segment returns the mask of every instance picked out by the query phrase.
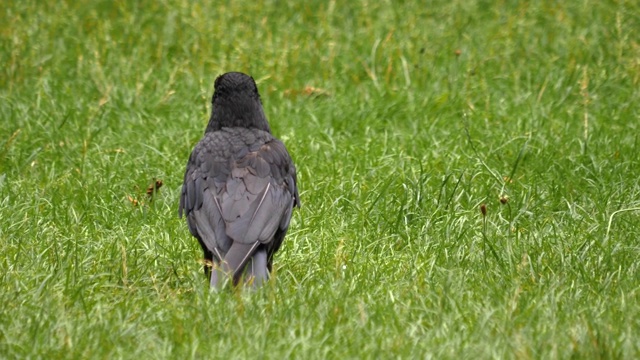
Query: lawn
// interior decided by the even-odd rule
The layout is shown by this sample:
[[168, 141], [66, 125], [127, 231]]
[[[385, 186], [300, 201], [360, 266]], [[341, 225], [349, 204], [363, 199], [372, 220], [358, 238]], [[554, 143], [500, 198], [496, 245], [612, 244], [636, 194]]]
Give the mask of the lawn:
[[[523, 2], [470, 0], [424, 1], [74, 1], [46, 2], [9, 1], [0, 12], [0, 358], [191, 359], [224, 358], [371, 359], [384, 358], [489, 359], [639, 358], [640, 352], [640, 6], [636, 1], [537, 1]], [[289, 233], [276, 258], [273, 281], [258, 291], [210, 291], [202, 270], [201, 249], [178, 214], [178, 199], [188, 155], [207, 125], [215, 76], [233, 70], [249, 73], [256, 79], [272, 130], [287, 146], [297, 166], [302, 208], [295, 211]], [[159, 179], [163, 185], [156, 192], [146, 190]]]

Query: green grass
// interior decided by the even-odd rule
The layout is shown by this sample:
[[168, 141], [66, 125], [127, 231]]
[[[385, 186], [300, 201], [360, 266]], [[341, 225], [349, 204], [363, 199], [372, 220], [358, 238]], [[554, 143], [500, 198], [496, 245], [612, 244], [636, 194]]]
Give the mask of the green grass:
[[[8, 2], [0, 10], [0, 219], [0, 358], [176, 358], [334, 358], [525, 358], [640, 358], [640, 36], [640, 5], [633, 1], [497, 2], [475, 0], [371, 2], [185, 1], [86, 1], [50, 3], [29, 0]], [[302, 203], [276, 262], [275, 279], [258, 292], [210, 292], [203, 276], [200, 247], [176, 212], [186, 159], [206, 126], [215, 76], [233, 69], [256, 77], [274, 133], [285, 142], [298, 167]], [[156, 177], [165, 183], [151, 202], [144, 192]], [[307, 85], [320, 93], [308, 97]], [[486, 218], [478, 209], [486, 203]]]

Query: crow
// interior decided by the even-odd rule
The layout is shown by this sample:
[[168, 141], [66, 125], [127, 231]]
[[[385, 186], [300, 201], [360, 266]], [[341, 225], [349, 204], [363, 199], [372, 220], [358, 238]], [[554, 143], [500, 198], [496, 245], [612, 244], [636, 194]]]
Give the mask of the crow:
[[220, 288], [229, 280], [236, 286], [244, 276], [244, 282], [259, 286], [269, 278], [274, 254], [278, 251], [289, 227], [293, 207], [300, 207], [295, 166], [284, 144], [273, 136], [263, 109], [257, 87], [253, 78], [241, 72], [228, 72], [216, 78], [212, 100], [212, 113], [203, 137], [194, 148], [187, 163], [179, 204], [179, 217], [185, 215], [190, 232], [199, 242], [203, 250], [205, 259], [205, 275], [209, 277], [211, 287]]

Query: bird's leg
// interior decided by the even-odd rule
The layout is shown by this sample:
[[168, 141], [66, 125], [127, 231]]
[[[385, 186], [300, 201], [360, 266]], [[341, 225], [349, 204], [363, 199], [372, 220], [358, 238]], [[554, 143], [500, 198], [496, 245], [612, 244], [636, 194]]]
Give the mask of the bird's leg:
[[209, 251], [205, 249], [203, 250], [204, 254], [204, 263], [203, 267], [204, 273], [207, 279], [211, 279], [211, 271], [213, 264], [213, 254]]

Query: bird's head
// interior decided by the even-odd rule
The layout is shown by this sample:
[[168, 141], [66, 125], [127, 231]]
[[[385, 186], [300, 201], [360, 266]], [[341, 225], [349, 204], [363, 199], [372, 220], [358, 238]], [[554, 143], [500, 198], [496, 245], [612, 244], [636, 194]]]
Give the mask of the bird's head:
[[212, 102], [213, 108], [211, 118], [207, 127], [206, 132], [219, 130], [224, 127], [234, 127], [253, 128], [271, 132], [261, 104], [260, 98], [257, 87], [253, 78], [243, 73], [237, 72], [228, 72], [218, 77], [215, 81]]

